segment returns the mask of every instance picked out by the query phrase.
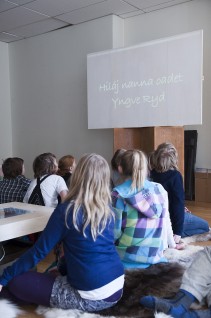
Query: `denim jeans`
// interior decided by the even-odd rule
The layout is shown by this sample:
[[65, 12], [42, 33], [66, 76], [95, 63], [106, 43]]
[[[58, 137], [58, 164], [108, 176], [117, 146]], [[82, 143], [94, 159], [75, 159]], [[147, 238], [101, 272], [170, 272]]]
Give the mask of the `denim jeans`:
[[191, 236], [195, 234], [201, 234], [207, 232], [209, 232], [209, 225], [207, 221], [191, 213], [185, 211], [185, 213], [184, 220], [182, 237]]

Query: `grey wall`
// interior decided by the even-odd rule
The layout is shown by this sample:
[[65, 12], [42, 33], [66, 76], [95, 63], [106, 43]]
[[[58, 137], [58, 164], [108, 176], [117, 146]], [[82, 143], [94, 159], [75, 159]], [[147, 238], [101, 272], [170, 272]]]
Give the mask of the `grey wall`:
[[54, 152], [58, 158], [66, 154], [73, 154], [77, 159], [85, 152], [97, 152], [110, 160], [113, 150], [113, 130], [88, 130], [87, 115], [87, 91], [86, 68], [86, 55], [91, 52], [104, 50], [119, 44], [113, 35], [115, 28], [119, 29], [118, 19], [110, 16], [102, 19], [93, 21], [13, 43], [9, 45], [10, 73], [11, 82], [13, 153], [25, 158], [26, 172], [32, 176], [31, 167], [33, 159], [42, 152]]
[[[197, 152], [196, 167], [201, 168], [207, 168], [211, 169], [211, 147], [210, 143], [211, 129], [211, 91], [210, 87], [211, 83], [211, 6], [211, 0], [194, 0], [180, 5], [176, 5], [168, 8], [152, 12], [153, 13], [144, 14], [125, 20], [125, 46], [134, 45], [138, 43], [170, 36], [193, 31], [203, 29], [204, 39], [204, 60], [203, 71], [204, 75], [203, 90], [203, 106], [202, 125], [184, 127], [187, 129], [196, 129], [198, 132], [198, 147]], [[190, 56], [195, 52], [189, 52]]]
[[[203, 168], [211, 168], [211, 149], [209, 140], [211, 133], [211, 92], [210, 88], [211, 78], [211, 39], [210, 35], [211, 27], [211, 0], [194, 0], [183, 4], [122, 20], [119, 18], [110, 16], [35, 37], [7, 44], [0, 42], [0, 81], [1, 87], [0, 110], [4, 117], [1, 121], [0, 129], [1, 135], [1, 158], [11, 155], [24, 157], [26, 166], [26, 174], [32, 176], [31, 164], [35, 156], [44, 151], [54, 152], [58, 157], [69, 153], [75, 155], [77, 159], [84, 153], [94, 151], [101, 154], [110, 160], [113, 148], [113, 133], [112, 129], [98, 130], [88, 130], [87, 125], [86, 54], [118, 47], [134, 45], [142, 42], [192, 31], [204, 29], [204, 63], [203, 124], [199, 126], [188, 126], [189, 129], [197, 129], [199, 133], [197, 160], [197, 166]], [[12, 112], [12, 121], [9, 119]], [[9, 46], [9, 58], [7, 51]]]
[[1, 165], [1, 160], [11, 155], [12, 151], [12, 138], [11, 121], [11, 117], [10, 94], [10, 89], [9, 66], [8, 44], [0, 42], [0, 167]]

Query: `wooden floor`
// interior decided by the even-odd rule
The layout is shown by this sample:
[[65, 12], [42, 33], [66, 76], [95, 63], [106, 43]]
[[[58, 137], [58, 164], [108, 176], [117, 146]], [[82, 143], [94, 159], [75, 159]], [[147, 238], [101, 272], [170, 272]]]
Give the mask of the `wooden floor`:
[[207, 203], [191, 201], [186, 201], [186, 205], [189, 210], [194, 214], [207, 220], [211, 228], [211, 203]]
[[[211, 203], [206, 203], [191, 201], [187, 201], [186, 204], [186, 206], [193, 214], [198, 216], [206, 220], [209, 224], [209, 225], [211, 229]], [[207, 246], [211, 246], [211, 241], [206, 241], [208, 242], [198, 242], [192, 244], [194, 245]]]
[[[193, 201], [187, 201], [186, 204], [187, 208], [194, 214], [207, 220], [211, 228], [211, 203], [197, 203]], [[26, 306], [22, 308], [27, 312], [23, 315], [19, 315], [19, 317], [17, 318], [41, 318], [42, 316], [36, 314], [35, 312], [36, 306]], [[38, 264], [38, 271], [43, 272], [49, 265], [52, 261], [53, 259], [53, 255], [51, 252], [42, 262]], [[211, 241], [207, 241], [209, 242], [201, 242], [193, 243], [196, 245], [200, 245], [204, 246], [211, 245]]]

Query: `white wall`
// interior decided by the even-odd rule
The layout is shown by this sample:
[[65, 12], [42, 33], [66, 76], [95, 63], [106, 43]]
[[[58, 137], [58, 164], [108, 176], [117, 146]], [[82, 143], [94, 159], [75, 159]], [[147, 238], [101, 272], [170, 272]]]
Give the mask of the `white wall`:
[[77, 159], [85, 152], [97, 152], [110, 161], [113, 151], [113, 130], [88, 130], [87, 115], [87, 92], [86, 69], [86, 55], [92, 52], [110, 49], [115, 45], [119, 45], [115, 35], [115, 30], [118, 31], [120, 21], [115, 17], [109, 16], [101, 19], [63, 29], [39, 36], [9, 44], [10, 72], [11, 81], [13, 154], [25, 158], [26, 174], [32, 175], [31, 167], [34, 157], [43, 152], [54, 152], [58, 158], [66, 154], [73, 154]]
[[11, 114], [10, 95], [10, 91], [9, 68], [8, 44], [0, 42], [0, 165], [2, 164], [1, 160], [13, 155], [12, 154], [12, 140], [11, 119]]
[[[78, 159], [83, 153], [94, 151], [103, 155], [107, 160], [111, 159], [113, 148], [113, 130], [87, 130], [86, 54], [123, 46], [128, 46], [147, 41], [200, 29], [204, 29], [204, 65], [203, 126], [189, 126], [188, 129], [197, 129], [199, 134], [198, 143], [197, 161], [196, 166], [203, 168], [211, 168], [211, 149], [209, 141], [211, 134], [211, 91], [210, 87], [211, 79], [211, 39], [210, 35], [211, 25], [211, 0], [194, 0], [189, 2], [127, 19], [123, 22], [120, 18], [110, 16], [85, 23], [9, 44], [9, 50], [12, 118], [12, 138], [10, 131], [10, 121], [7, 126], [5, 121], [0, 126], [0, 132], [7, 131], [7, 136], [2, 147], [4, 156], [10, 155], [12, 142], [13, 156], [22, 156], [25, 160], [27, 175], [32, 175], [31, 166], [35, 156], [45, 151], [54, 152], [58, 157], [69, 153], [75, 155]], [[6, 102], [1, 106], [8, 119], [10, 114], [9, 87], [9, 78], [5, 84], [4, 79], [0, 74], [0, 79], [6, 86], [4, 92]], [[6, 52], [0, 62], [8, 70], [8, 58]], [[3, 50], [7, 50], [7, 44], [1, 43]]]
[[[211, 169], [211, 147], [210, 143], [211, 129], [211, 91], [210, 87], [211, 83], [211, 38], [210, 34], [211, 30], [211, 0], [194, 0], [183, 4], [177, 5], [164, 9], [152, 12], [153, 13], [144, 14], [125, 20], [125, 46], [134, 45], [143, 42], [193, 31], [203, 29], [204, 33], [204, 63], [203, 68], [204, 72], [203, 95], [203, 124], [201, 125], [184, 127], [186, 129], [196, 129], [198, 132], [198, 143], [197, 152], [196, 167], [201, 168], [207, 168]], [[189, 52], [191, 58], [192, 52]]]

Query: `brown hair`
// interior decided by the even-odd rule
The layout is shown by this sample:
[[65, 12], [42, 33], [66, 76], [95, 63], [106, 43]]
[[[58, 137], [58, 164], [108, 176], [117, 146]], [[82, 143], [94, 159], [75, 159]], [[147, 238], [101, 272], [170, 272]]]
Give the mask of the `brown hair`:
[[72, 168], [75, 162], [75, 157], [71, 155], [66, 155], [62, 157], [61, 157], [58, 162], [58, 170], [57, 174], [61, 176], [64, 176], [67, 172], [71, 172], [70, 169], [71, 168]]
[[15, 157], [13, 158], [8, 158], [5, 160], [4, 161], [2, 165], [2, 171], [4, 175], [4, 178], [9, 179], [13, 179], [20, 175], [22, 175], [23, 169], [24, 160], [21, 158]]
[[126, 151], [125, 149], [121, 148], [119, 149], [117, 149], [114, 154], [111, 160], [111, 168], [116, 171], [118, 170], [118, 166], [119, 166], [122, 154]]
[[48, 175], [54, 174], [57, 172], [57, 168], [58, 168], [56, 161], [56, 157], [54, 154], [50, 153], [45, 153], [41, 154], [34, 159], [33, 165], [34, 177], [37, 178], [42, 176], [46, 174], [50, 174]]

